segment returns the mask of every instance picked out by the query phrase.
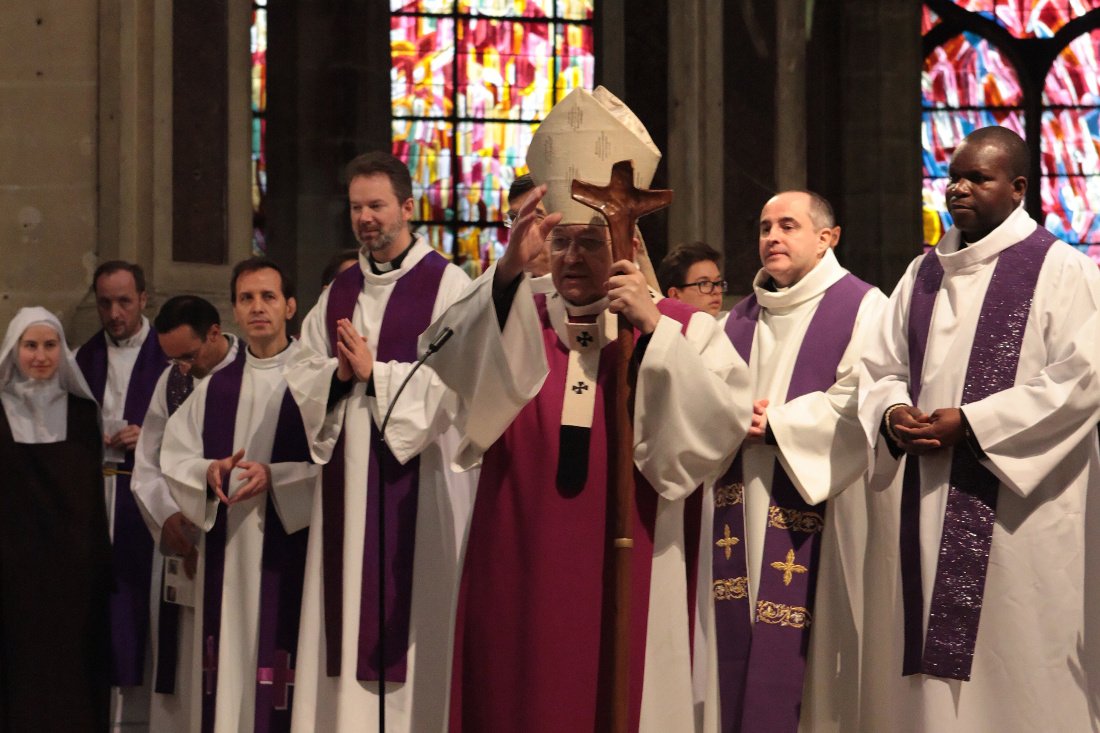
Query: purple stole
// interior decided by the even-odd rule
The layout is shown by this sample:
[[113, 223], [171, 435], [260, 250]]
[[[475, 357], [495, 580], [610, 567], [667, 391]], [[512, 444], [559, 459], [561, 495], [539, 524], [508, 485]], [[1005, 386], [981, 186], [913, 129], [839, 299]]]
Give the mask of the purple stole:
[[[803, 500], [779, 461], [775, 462], [762, 568], [754, 614], [747, 608], [749, 593], [745, 540], [742, 461], [740, 450], [728, 472], [715, 488], [713, 587], [718, 656], [721, 731], [797, 731], [826, 504], [810, 505]], [[801, 343], [786, 397], [788, 402], [802, 395], [827, 390], [836, 380], [837, 367], [850, 342], [859, 308], [871, 286], [848, 273], [825, 291]], [[748, 363], [761, 307], [753, 294], [736, 305], [727, 320], [726, 333], [742, 358]]]
[[[378, 558], [380, 516], [377, 501], [367, 501], [363, 557], [356, 679], [363, 681], [379, 681], [384, 670], [386, 680], [403, 683], [406, 679], [419, 475], [419, 456], [402, 465], [396, 460], [372, 424], [366, 489], [368, 497], [385, 490], [385, 558], [387, 563], [385, 608], [386, 630], [385, 659], [380, 659], [379, 606], [376, 589], [380, 586]], [[379, 332], [376, 361], [416, 362], [418, 337], [431, 324], [431, 317], [447, 260], [433, 250], [396, 280], [385, 309]], [[323, 590], [327, 676], [340, 676], [342, 633], [345, 460], [344, 436], [341, 432], [328, 463], [322, 469]], [[336, 355], [336, 322], [342, 318], [352, 319], [365, 279], [358, 263], [339, 275], [331, 284], [325, 318], [331, 357]], [[385, 487], [379, 487], [380, 463], [385, 477]]]
[[[272, 497], [268, 491], [265, 511], [259, 610], [260, 616], [256, 679], [255, 730], [261, 733], [268, 731], [290, 731], [290, 686], [295, 681], [290, 657], [297, 647], [300, 609], [308, 532], [287, 535], [279, 520]], [[219, 502], [213, 527], [206, 533], [204, 549], [205, 561], [202, 618], [202, 732], [213, 732], [216, 703], [218, 657], [226, 540], [227, 507]], [[246, 345], [241, 342], [236, 360], [210, 377], [203, 428], [204, 458], [217, 459], [232, 455], [235, 423], [246, 359]], [[288, 390], [284, 395], [278, 418], [270, 463], [309, 461], [309, 448], [299, 411]], [[223, 486], [229, 478], [223, 474]]]
[[[982, 605], [1000, 481], [961, 443], [953, 449], [947, 501], [926, 639], [923, 635], [923, 597], [920, 556], [920, 461], [911, 456], [906, 460], [901, 507], [900, 547], [905, 636], [903, 675], [920, 673], [961, 680], [969, 680]], [[1030, 236], [1000, 253], [983, 302], [968, 364], [960, 405], [967, 405], [1014, 386], [1018, 362], [1037, 280], [1047, 253], [1057, 238], [1040, 225]], [[925, 352], [935, 303], [944, 273], [935, 251], [925, 255], [916, 276], [908, 322], [910, 395], [913, 405], [918, 405]]]
[[[154, 684], [154, 691], [161, 694], [174, 694], [179, 642], [179, 616], [180, 608], [178, 604], [167, 602], [162, 597], [159, 601], [158, 626], [158, 648]], [[192, 392], [194, 383], [193, 377], [180, 371], [178, 365], [174, 364], [170, 369], [166, 384], [166, 403], [169, 416], [173, 415]]]
[[[484, 455], [471, 524], [457, 607], [449, 732], [478, 733], [485, 731], [607, 731], [612, 701], [607, 653], [615, 610], [605, 592], [605, 576], [614, 557], [607, 549], [608, 514], [615, 497], [608, 483], [607, 431], [614, 430], [616, 340], [605, 345], [600, 355], [584, 486], [564, 486], [558, 479], [559, 454], [569, 448], [559, 440], [570, 351], [554, 330], [543, 293], [534, 295], [549, 372], [540, 390]], [[638, 730], [643, 684], [654, 532], [658, 495], [637, 469], [631, 577], [630, 635], [630, 731]], [[667, 297], [656, 304], [659, 311], [681, 323], [683, 333], [695, 309]]]
[[[114, 533], [112, 548], [112, 569], [114, 585], [110, 598], [111, 640], [112, 656], [111, 685], [121, 687], [140, 686], [143, 682], [145, 649], [149, 623], [149, 602], [154, 547], [152, 538], [142, 518], [130, 488], [134, 458], [133, 451], [127, 451], [124, 462], [119, 466], [115, 484]], [[141, 347], [129, 381], [122, 415], [128, 424], [141, 425], [157, 382], [168, 360], [161, 349], [154, 330], [150, 329]], [[98, 403], [102, 404], [108, 373], [108, 352], [105, 332], [101, 330], [82, 346], [77, 355], [76, 360]]]

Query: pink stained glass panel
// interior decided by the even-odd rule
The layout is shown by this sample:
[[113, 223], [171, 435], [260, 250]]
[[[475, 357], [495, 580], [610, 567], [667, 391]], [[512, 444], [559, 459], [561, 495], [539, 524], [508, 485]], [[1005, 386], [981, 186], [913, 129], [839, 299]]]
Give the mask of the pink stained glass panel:
[[454, 21], [449, 18], [403, 16], [393, 15], [391, 19], [391, 108], [394, 117], [415, 116], [440, 117], [452, 114], [452, 96], [454, 80]]
[[507, 208], [506, 193], [513, 180], [527, 171], [526, 154], [532, 137], [537, 126], [523, 123], [484, 123], [462, 122], [457, 125], [458, 177], [457, 216], [460, 221], [477, 222], [501, 222]]
[[595, 61], [594, 56], [594, 36], [592, 27], [587, 25], [561, 24], [558, 28], [556, 47], [558, 55], [557, 64], [557, 98], [561, 99], [575, 88], [581, 87], [591, 89], [594, 84]]
[[922, 101], [925, 107], [951, 108], [989, 106], [1021, 106], [1023, 94], [1015, 69], [996, 47], [983, 38], [971, 33], [961, 33], [938, 46], [925, 58], [922, 76]]
[[413, 193], [415, 206], [413, 218], [419, 220], [450, 221], [454, 216], [454, 205], [452, 193], [453, 177], [452, 144], [453, 124], [442, 121], [425, 121], [394, 118], [392, 125], [392, 153], [408, 164], [413, 182]]
[[458, 12], [476, 15], [501, 18], [505, 17], [550, 18], [554, 16], [554, 0], [458, 0]]
[[1023, 112], [1019, 110], [933, 110], [923, 112], [921, 129], [923, 164], [923, 175], [927, 178], [947, 177], [950, 158], [955, 148], [964, 137], [976, 129], [992, 125], [999, 125], [1009, 128], [1023, 137], [1025, 120]]
[[458, 116], [498, 119], [539, 120], [548, 113], [554, 102], [551, 84], [552, 23], [525, 23], [492, 19], [474, 18], [459, 21], [458, 30]]
[[940, 23], [940, 17], [926, 6], [922, 5], [921, 35], [927, 34], [927, 33]]
[[1041, 183], [1041, 195], [1044, 226], [1062, 239], [1072, 244], [1100, 244], [1100, 176], [1063, 176], [1051, 177], [1043, 176]]
[[1086, 13], [1090, 10], [1100, 7], [1100, 0], [956, 0], [956, 4], [969, 11], [979, 13], [994, 20], [1018, 38], [1050, 38], [1060, 30], [1069, 21]]
[[451, 13], [454, 8], [454, 0], [390, 0], [390, 12], [415, 13]]
[[1092, 106], [1100, 104], [1100, 30], [1078, 36], [1060, 53], [1051, 66], [1045, 81], [1043, 96], [1044, 105], [1057, 106]]
[[1041, 170], [1044, 175], [1095, 175], [1100, 173], [1100, 109], [1096, 108], [1049, 110], [1043, 113], [1041, 124]]

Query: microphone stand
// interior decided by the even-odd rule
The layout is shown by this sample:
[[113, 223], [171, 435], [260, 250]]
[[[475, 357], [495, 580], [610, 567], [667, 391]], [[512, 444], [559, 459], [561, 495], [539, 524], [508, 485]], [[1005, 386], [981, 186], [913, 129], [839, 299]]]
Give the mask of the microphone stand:
[[[378, 553], [379, 575], [378, 596], [379, 616], [379, 698], [378, 729], [379, 733], [385, 733], [386, 660], [385, 653], [385, 584], [386, 576], [385, 553], [385, 471], [385, 462], [381, 456], [378, 456], [378, 490], [376, 499], [378, 503], [379, 541]], [[425, 362], [429, 357], [440, 349], [454, 333], [450, 327], [444, 327], [405, 377], [391, 400], [379, 429], [381, 440], [388, 447], [385, 431], [394, 407], [413, 375]]]

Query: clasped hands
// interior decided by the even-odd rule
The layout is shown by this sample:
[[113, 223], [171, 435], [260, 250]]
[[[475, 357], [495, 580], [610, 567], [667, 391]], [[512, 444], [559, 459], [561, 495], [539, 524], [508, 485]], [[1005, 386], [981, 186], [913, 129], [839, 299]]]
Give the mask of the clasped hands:
[[129, 424], [113, 435], [109, 436], [104, 436], [104, 443], [106, 447], [120, 449], [124, 451], [134, 451], [137, 445], [140, 435], [141, 426]]
[[[253, 461], [243, 460], [245, 449], [240, 449], [231, 456], [211, 461], [207, 470], [207, 483], [220, 501], [228, 505], [239, 503], [271, 489], [271, 472], [268, 464]], [[239, 477], [240, 485], [231, 498], [227, 495], [229, 475], [234, 468], [239, 468], [242, 472]]]
[[957, 408], [938, 408], [930, 414], [925, 414], [918, 408], [906, 405], [900, 405], [888, 412], [889, 417], [888, 432], [900, 448], [907, 453], [917, 455], [925, 454], [941, 448], [952, 447], [964, 439], [965, 434], [961, 409]]

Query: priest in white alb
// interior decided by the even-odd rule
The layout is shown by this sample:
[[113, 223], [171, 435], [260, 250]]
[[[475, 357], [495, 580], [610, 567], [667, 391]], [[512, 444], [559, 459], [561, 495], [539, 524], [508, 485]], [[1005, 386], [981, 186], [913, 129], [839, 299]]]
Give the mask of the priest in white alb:
[[866, 450], [857, 412], [858, 367], [865, 339], [876, 331], [886, 296], [841, 267], [831, 247], [835, 222], [831, 205], [817, 193], [787, 190], [768, 199], [759, 217], [759, 249], [762, 268], [753, 280], [753, 293], [734, 307], [721, 324], [730, 341], [750, 366], [754, 422], [730, 469], [704, 501], [699, 585], [700, 631], [696, 637], [696, 682], [707, 731], [843, 731], [858, 730], [859, 636], [864, 539]]
[[235, 265], [231, 282], [235, 317], [245, 336], [235, 361], [199, 383], [166, 425], [161, 454], [162, 471], [178, 507], [188, 520], [203, 530], [194, 587], [194, 634], [180, 642], [189, 648], [180, 655], [189, 659], [191, 679], [180, 691], [189, 697], [177, 707], [174, 730], [240, 733], [289, 731], [307, 535], [306, 528], [320, 471], [310, 461], [306, 437], [297, 406], [288, 394], [282, 371], [301, 346], [287, 337], [286, 323], [295, 311], [292, 283], [273, 261], [255, 257]]
[[[352, 227], [361, 249], [357, 263], [336, 277], [303, 322], [301, 357], [288, 367], [286, 378], [302, 412], [314, 461], [323, 465], [322, 488], [313, 504], [295, 693], [294, 730], [344, 732], [379, 728], [380, 691], [385, 693], [385, 731], [440, 731], [445, 730], [453, 621], [459, 564], [477, 473], [454, 473], [449, 466], [459, 438], [449, 422], [455, 398], [427, 368], [418, 371], [395, 406], [384, 444], [378, 431], [401, 383], [417, 360], [417, 337], [469, 285], [469, 277], [409, 230], [414, 208], [410, 175], [405, 163], [386, 152], [360, 155], [348, 164], [346, 173]], [[379, 633], [379, 617], [384, 614], [386, 634]], [[385, 502], [374, 501], [384, 483]], [[378, 569], [381, 552], [387, 568]]]
[[1091, 731], [1100, 729], [1100, 517], [1096, 501], [1100, 475], [1096, 427], [1100, 397], [1095, 359], [1100, 286], [1096, 264], [1034, 222], [1023, 208], [1030, 157], [1026, 144], [1006, 127], [985, 127], [970, 134], [953, 153], [945, 199], [955, 224], [932, 251], [915, 259], [891, 297], [882, 331], [868, 343], [860, 389], [860, 418], [876, 459], [874, 485], [892, 493], [893, 501], [872, 504], [865, 619], [863, 723], [867, 730], [961, 733], [989, 731]]
[[[615, 161], [634, 160], [636, 186], [647, 186], [660, 157], [639, 120], [602, 87], [594, 93], [577, 89], [556, 105], [534, 136], [527, 158], [534, 179], [542, 184], [519, 210], [505, 255], [422, 338], [422, 345], [448, 327], [456, 333], [432, 367], [462, 399], [457, 419], [465, 437], [459, 464], [482, 466], [465, 559], [457, 618], [450, 730], [469, 732], [607, 730], [612, 704], [608, 671], [613, 609], [604, 574], [609, 572], [609, 432], [615, 430], [613, 383], [618, 352], [615, 313], [625, 316], [636, 330], [633, 448], [635, 493], [630, 626], [628, 730], [679, 731], [694, 727], [691, 693], [689, 600], [684, 547], [684, 498], [725, 468], [729, 443], [741, 441], [751, 417], [746, 368], [710, 315], [652, 293], [633, 261], [612, 262], [608, 227], [601, 216], [569, 198], [573, 178], [605, 186]], [[548, 236], [554, 293], [533, 295], [523, 266], [540, 253]], [[547, 218], [536, 209], [544, 191]]]

